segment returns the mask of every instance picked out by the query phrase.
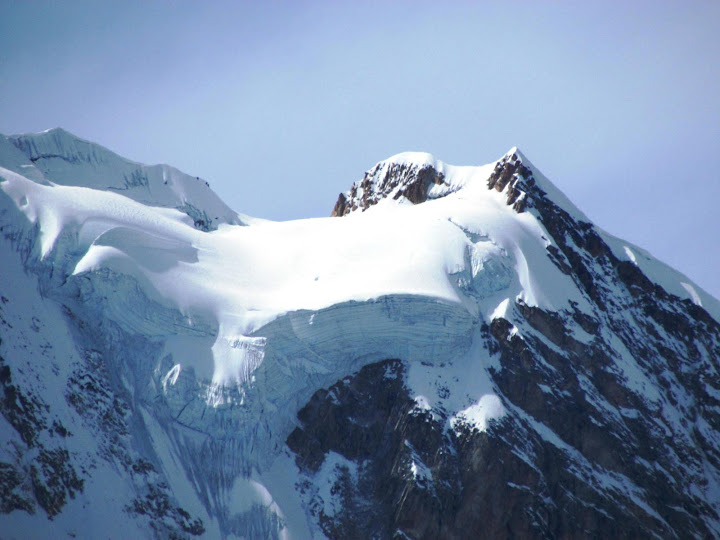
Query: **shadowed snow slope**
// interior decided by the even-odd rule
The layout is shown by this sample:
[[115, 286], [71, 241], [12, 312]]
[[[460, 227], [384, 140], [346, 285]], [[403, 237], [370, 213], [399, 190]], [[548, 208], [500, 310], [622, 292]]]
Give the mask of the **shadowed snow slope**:
[[[555, 440], [523, 413], [501, 377], [504, 347], [535, 339], [550, 351], [595, 339], [599, 311], [627, 293], [603, 274], [610, 265], [639, 288], [660, 286], [671, 302], [683, 302], [718, 320], [718, 302], [689, 280], [639, 249], [598, 230], [515, 148], [496, 163], [479, 167], [455, 167], [420, 153], [400, 154], [376, 165], [337, 202], [332, 217], [278, 223], [242, 217], [226, 207], [204, 182], [164, 165], [144, 167], [59, 129], [40, 134], [0, 137], [0, 229], [2, 233], [2, 302], [2, 370], [6, 400], [0, 464], [6, 472], [0, 522], [11, 535], [141, 536], [296, 537], [346, 535], [350, 529], [327, 525], [344, 511], [341, 502], [321, 501], [328, 521], [316, 512], [323, 489], [298, 488], [335, 481], [334, 471], [357, 467], [342, 451], [316, 473], [295, 461], [286, 440], [298, 425], [298, 413], [316, 394], [363, 368], [391, 358], [404, 363], [403, 385], [416, 411], [449, 432], [491, 432], [496, 422], [512, 417], [542, 440]], [[645, 401], [660, 400], [656, 382], [619, 337], [617, 328], [604, 336], [625, 379]], [[435, 469], [420, 459], [424, 451], [407, 442], [410, 477], [430, 490]], [[613, 478], [604, 482], [655, 519], [657, 513], [632, 484]], [[554, 319], [546, 313], [566, 317], [566, 342], [548, 331]], [[99, 481], [113, 484], [113, 497], [97, 495]], [[661, 516], [648, 530], [675, 531]], [[81, 512], [112, 517], [108, 521], [76, 519]], [[697, 488], [701, 498], [712, 492], [713, 485]], [[709, 362], [715, 353], [703, 344]], [[601, 474], [588, 464], [587, 475]]]

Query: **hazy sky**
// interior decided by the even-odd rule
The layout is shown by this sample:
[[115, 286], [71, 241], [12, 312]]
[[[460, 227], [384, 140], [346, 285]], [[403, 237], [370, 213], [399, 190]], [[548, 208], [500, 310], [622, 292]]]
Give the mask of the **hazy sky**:
[[516, 145], [599, 226], [642, 247], [682, 271], [720, 298], [720, 163], [720, 2], [389, 2], [294, 2], [0, 1], [0, 133], [37, 132], [57, 125], [132, 159], [148, 163], [165, 162], [205, 179], [236, 211], [277, 220], [329, 215], [337, 196], [379, 160], [405, 150], [426, 151], [453, 165], [483, 164], [495, 160]]

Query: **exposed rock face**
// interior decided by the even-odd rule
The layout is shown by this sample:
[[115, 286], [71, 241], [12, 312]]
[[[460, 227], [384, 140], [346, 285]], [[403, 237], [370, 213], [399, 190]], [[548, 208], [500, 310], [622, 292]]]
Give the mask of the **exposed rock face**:
[[[0, 524], [12, 531], [12, 518], [33, 517], [36, 523], [26, 522], [22, 528], [31, 536], [47, 537], [37, 525], [59, 523], [54, 530], [75, 534], [64, 513], [105, 497], [117, 500], [113, 522], [105, 523], [109, 528], [123, 521], [131, 535], [148, 534], [161, 538], [187, 539], [201, 535], [205, 531], [202, 520], [186, 511], [169, 488], [166, 474], [158, 467], [154, 453], [137, 448], [139, 419], [131, 397], [116, 378], [119, 356], [106, 349], [93, 328], [70, 308], [54, 306], [37, 291], [37, 282], [13, 270], [9, 260], [0, 290], [0, 426], [4, 451], [0, 456]], [[78, 343], [89, 344], [95, 348], [72, 347], [61, 337], [68, 328], [75, 330]], [[132, 348], [126, 345], [120, 349], [130, 357]], [[141, 525], [136, 531], [128, 516]], [[77, 514], [70, 522], [78, 520]]]
[[488, 188], [503, 192], [507, 187], [507, 204], [512, 205], [515, 210], [519, 212], [523, 211], [528, 203], [527, 198], [528, 192], [535, 187], [535, 181], [532, 171], [522, 163], [522, 159], [518, 156], [517, 152], [513, 152], [502, 159], [497, 163], [488, 181]]
[[[300, 482], [307, 507], [329, 538], [456, 538], [541, 537], [545, 538], [628, 537], [711, 537], [717, 535], [718, 509], [712, 502], [718, 481], [720, 417], [717, 360], [720, 356], [720, 325], [706, 315], [665, 296], [669, 309], [645, 315], [646, 305], [632, 302], [633, 319], [644, 328], [663, 324], [674, 331], [669, 339], [654, 332], [638, 341], [637, 328], [611, 322], [612, 310], [598, 310], [598, 319], [588, 319], [577, 313], [550, 313], [518, 303], [514, 310], [521, 331], [506, 319], [497, 317], [483, 333], [488, 353], [500, 359], [491, 374], [510, 412], [484, 432], [462, 423], [450, 427], [444, 410], [420, 410], [404, 383], [405, 365], [397, 359], [374, 364], [314, 395], [298, 415], [300, 425], [287, 440], [306, 479]], [[660, 393], [653, 402], [643, 398], [622, 364], [631, 358], [615, 359], [616, 338], [632, 354], [645, 381], [657, 383]], [[573, 328], [584, 327], [593, 337], [586, 343], [573, 337]], [[330, 484], [330, 497], [317, 487]], [[663, 412], [667, 406], [675, 408], [680, 415]]]
[[[340, 194], [331, 214], [332, 217], [340, 217], [358, 209], [363, 211], [385, 198], [397, 199], [404, 197], [413, 204], [419, 204], [435, 196], [431, 191], [432, 186], [446, 186], [444, 174], [438, 171], [432, 163], [395, 163], [392, 159], [379, 163], [364, 175], [362, 180], [353, 184], [348, 192]], [[451, 192], [447, 189], [441, 192], [445, 194]]]
[[[306, 479], [301, 483], [307, 505], [323, 532], [331, 538], [471, 538], [717, 537], [720, 533], [720, 324], [698, 305], [670, 294], [647, 277], [636, 264], [618, 258], [597, 230], [553, 203], [516, 152], [499, 161], [488, 180], [488, 188], [505, 193], [509, 204], [518, 212], [529, 211], [536, 215], [556, 244], [548, 246], [548, 257], [574, 281], [592, 303], [591, 313], [577, 309], [548, 311], [517, 301], [506, 317], [496, 317], [482, 331], [484, 352], [498, 362], [488, 371], [509, 413], [483, 431], [464, 423], [453, 423], [442, 408], [420, 409], [404, 381], [407, 366], [397, 359], [374, 364], [316, 394], [298, 415], [300, 425], [287, 440]], [[329, 496], [317, 488], [327, 482], [331, 487]]]
[[[419, 409], [404, 383], [406, 366], [398, 359], [368, 365], [355, 375], [315, 394], [298, 416], [302, 426], [289, 435], [288, 445], [297, 455], [298, 465], [307, 477], [300, 484], [310, 509], [325, 534], [332, 538], [496, 538], [511, 534], [526, 535], [533, 530], [522, 506], [508, 503], [513, 500], [529, 504], [533, 501], [532, 494], [506, 487], [508, 482], [514, 480], [525, 485], [532, 469], [512, 453], [512, 447], [502, 440], [463, 425], [456, 430], [445, 430], [446, 416]], [[324, 500], [317, 488], [319, 475], [331, 483], [331, 501]]]
[[[16, 448], [22, 453], [35, 454], [36, 458], [33, 463], [28, 463], [18, 456], [14, 462], [0, 462], [0, 515], [17, 510], [33, 513], [39, 508], [51, 518], [58, 514], [68, 500], [83, 490], [83, 480], [73, 466], [68, 452], [61, 440], [70, 434], [63, 424], [56, 420], [51, 422], [47, 413], [49, 406], [40, 396], [25, 393], [13, 383], [11, 371], [4, 358], [0, 355], [0, 413], [20, 438]], [[43, 434], [48, 434], [57, 441], [40, 441]], [[0, 321], [4, 321], [0, 310]]]
[[[451, 186], [446, 182], [444, 173], [436, 169], [437, 165], [431, 160], [425, 164], [421, 161], [414, 163], [401, 160], [397, 163], [391, 159], [379, 163], [364, 175], [362, 180], [354, 183], [349, 191], [340, 194], [331, 213], [331, 217], [340, 217], [359, 209], [363, 211], [384, 199], [389, 198], [396, 200], [403, 197], [413, 204], [417, 204], [455, 192], [459, 186]], [[524, 165], [518, 152], [511, 152], [498, 161], [488, 180], [488, 188], [501, 192], [506, 191], [508, 205], [512, 205], [516, 211], [522, 212], [528, 203], [527, 194], [537, 186], [531, 169]], [[432, 186], [440, 186], [433, 191]]]

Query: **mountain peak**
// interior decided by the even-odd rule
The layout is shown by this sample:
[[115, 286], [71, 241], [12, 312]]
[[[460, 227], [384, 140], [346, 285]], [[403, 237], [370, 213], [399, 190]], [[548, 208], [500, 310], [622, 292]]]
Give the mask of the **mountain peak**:
[[521, 212], [528, 206], [530, 193], [536, 185], [534, 173], [530, 163], [524, 157], [517, 147], [513, 147], [497, 162], [488, 180], [488, 188], [507, 193], [507, 205], [512, 205], [516, 211]]
[[384, 163], [389, 163], [423, 166], [428, 165], [435, 166], [437, 160], [432, 154], [425, 152], [406, 151], [396, 154], [378, 163], [375, 167]]
[[34, 163], [43, 168], [42, 164], [47, 168], [52, 162], [56, 166], [59, 161], [76, 164], [83, 163], [96, 166], [109, 162], [131, 162], [98, 144], [86, 140], [60, 127], [57, 127], [36, 133], [24, 133], [17, 135], [11, 135], [7, 138]]
[[18, 141], [22, 140], [29, 141], [40, 141], [46, 144], [53, 144], [58, 147], [68, 149], [72, 148], [77, 152], [79, 148], [90, 147], [102, 148], [103, 151], [110, 153], [120, 159], [126, 159], [95, 142], [81, 137], [59, 126], [36, 133], [28, 133], [10, 136], [10, 138]]
[[216, 229], [221, 223], [240, 224], [243, 220], [213, 192], [208, 183], [199, 177], [188, 175], [168, 165], [146, 165], [127, 159], [100, 145], [81, 138], [59, 126], [39, 133], [29, 133], [3, 137], [5, 143], [0, 151], [0, 158], [7, 163], [11, 162], [7, 155], [13, 153], [14, 172], [25, 175], [32, 171], [35, 176], [34, 181], [43, 182], [48, 181], [58, 185], [84, 187], [117, 193], [147, 205], [174, 208], [188, 215], [196, 227], [206, 231]]
[[331, 215], [336, 216], [343, 216], [358, 210], [363, 211], [385, 199], [408, 201], [413, 204], [419, 204], [428, 200], [440, 198], [458, 191], [470, 182], [476, 182], [479, 176], [483, 177], [480, 181], [487, 181], [488, 187], [502, 191], [508, 188], [508, 205], [513, 205], [517, 211], [522, 211], [527, 203], [527, 192], [534, 183], [533, 174], [534, 168], [517, 147], [513, 147], [499, 160], [493, 166], [459, 167], [448, 165], [426, 152], [405, 152], [394, 155], [378, 163], [365, 174], [362, 180], [355, 182], [347, 192], [340, 194]]
[[389, 206], [345, 219], [317, 218], [275, 223], [259, 220], [206, 235], [192, 229], [181, 213], [158, 208], [160, 204], [192, 214], [214, 209], [207, 183], [165, 165], [143, 166], [55, 130], [22, 138], [28, 145], [56, 141], [87, 152], [94, 162], [38, 147], [28, 154], [0, 135], [0, 397], [0, 522], [7, 537], [199, 537], [332, 538], [591, 537], [720, 537], [720, 312], [717, 302], [676, 272], [635, 247], [577, 219], [559, 191], [515, 148], [496, 161], [480, 167], [454, 167], [423, 153], [402, 153], [376, 164], [341, 200], [336, 216], [377, 204]]
[[46, 134], [55, 135], [66, 136], [77, 139], [81, 138], [59, 126], [56, 127], [47, 129], [42, 131], [38, 133], [31, 133], [23, 134], [23, 136], [41, 136]]
[[416, 152], [403, 152], [378, 163], [365, 174], [362, 180], [354, 183], [348, 192], [340, 194], [331, 215], [338, 217], [348, 214], [358, 209], [365, 210], [384, 199], [405, 199], [416, 205], [430, 199], [445, 195], [451, 191], [451, 186], [445, 181], [444, 164], [428, 153]]

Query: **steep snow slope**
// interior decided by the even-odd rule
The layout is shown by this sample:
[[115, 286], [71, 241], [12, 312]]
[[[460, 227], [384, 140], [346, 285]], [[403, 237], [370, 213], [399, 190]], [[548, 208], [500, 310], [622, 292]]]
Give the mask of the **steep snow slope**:
[[[400, 154], [378, 164], [335, 205], [335, 217], [278, 223], [242, 218], [225, 207], [204, 183], [165, 166], [136, 165], [59, 129], [41, 135], [0, 138], [0, 225], [4, 238], [2, 268], [4, 297], [3, 320], [13, 331], [3, 331], [0, 352], [7, 375], [3, 417], [16, 419], [0, 453], [6, 485], [18, 498], [3, 499], [1, 522], [18, 537], [30, 529], [91, 536], [98, 532], [93, 522], [75, 522], [79, 503], [98, 515], [127, 516], [106, 533], [113, 537], [135, 536], [146, 525], [149, 536], [195, 535], [255, 537], [344, 535], [342, 527], [327, 524], [348, 511], [333, 488], [338, 470], [358, 479], [365, 474], [360, 458], [329, 447], [318, 458], [304, 433], [312, 428], [296, 417], [316, 395], [364, 367], [394, 358], [406, 367], [371, 373], [394, 374], [413, 405], [407, 410], [445, 433], [487, 433], [499, 420], [509, 418], [571, 454], [574, 447], [520, 408], [504, 378], [502, 348], [518, 339], [558, 349], [557, 336], [535, 338], [533, 324], [555, 329], [545, 314], [572, 315], [578, 322], [599, 318], [598, 306], [627, 294], [597, 278], [604, 266], [573, 257], [571, 248], [630, 264], [674, 296], [720, 319], [719, 303], [690, 281], [641, 250], [599, 231], [608, 252], [599, 247], [577, 247], [581, 240], [563, 229], [568, 222], [585, 236], [596, 229], [516, 148], [496, 163], [481, 167], [454, 167], [425, 154]], [[665, 392], [613, 329], [600, 334], [618, 354], [617, 368], [641, 400], [661, 403]], [[578, 457], [577, 466], [652, 515], [660, 515], [631, 482], [597, 471]], [[44, 322], [39, 336], [62, 352], [55, 373], [30, 345], [36, 323], [25, 305], [32, 302]], [[407, 442], [408, 470], [415, 484], [437, 485], [421, 445]], [[592, 343], [594, 326], [566, 320], [567, 343]], [[31, 410], [46, 411], [25, 439], [20, 419]], [[37, 466], [39, 455], [62, 452], [62, 465]], [[696, 491], [718, 513], [713, 483]], [[48, 507], [40, 485], [54, 489], [62, 504]], [[70, 433], [59, 442], [48, 427], [56, 419]], [[119, 486], [112, 497], [101, 494], [103, 482]], [[717, 362], [712, 344], [703, 345], [708, 363]], [[678, 412], [666, 407], [664, 421], [678, 423]], [[45, 387], [54, 396], [43, 403], [36, 389]], [[494, 346], [491, 334], [505, 339]], [[37, 480], [40, 468], [47, 482]]]
[[83, 140], [60, 128], [56, 128], [37, 134], [18, 135], [7, 137], [0, 134], [0, 161], [3, 167], [27, 177], [39, 183], [86, 187], [120, 193], [141, 203], [178, 209], [192, 218], [196, 227], [205, 230], [215, 229], [220, 223], [242, 224], [242, 217], [225, 205], [209, 187], [207, 182], [197, 177], [191, 177], [168, 165], [146, 166], [123, 158], [99, 145]]

